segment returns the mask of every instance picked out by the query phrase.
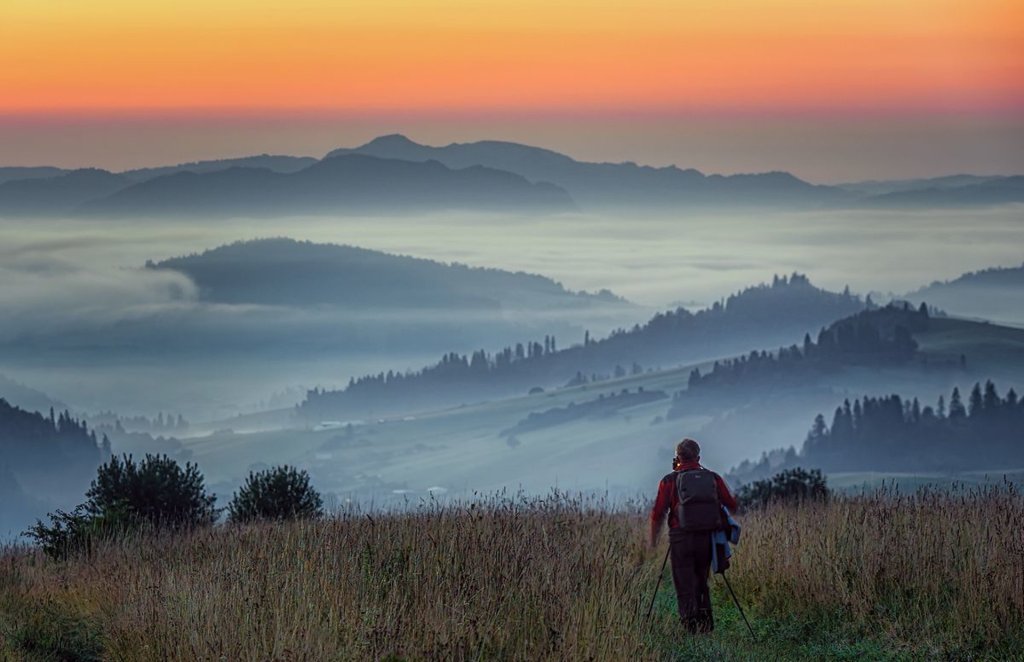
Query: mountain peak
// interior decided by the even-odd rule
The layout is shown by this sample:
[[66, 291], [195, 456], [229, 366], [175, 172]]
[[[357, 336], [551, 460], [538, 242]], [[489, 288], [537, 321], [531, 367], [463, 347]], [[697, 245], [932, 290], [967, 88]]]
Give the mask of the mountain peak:
[[420, 145], [402, 134], [394, 133], [377, 137], [357, 149], [362, 149], [368, 147], [420, 147]]

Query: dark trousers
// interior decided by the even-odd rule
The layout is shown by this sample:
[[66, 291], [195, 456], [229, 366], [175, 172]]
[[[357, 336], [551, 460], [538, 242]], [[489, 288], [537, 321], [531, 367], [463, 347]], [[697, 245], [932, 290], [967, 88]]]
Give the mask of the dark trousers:
[[701, 633], [712, 632], [714, 625], [708, 583], [711, 560], [711, 532], [687, 532], [677, 528], [669, 531], [670, 554], [673, 580], [677, 596], [679, 614], [683, 624], [691, 633]]

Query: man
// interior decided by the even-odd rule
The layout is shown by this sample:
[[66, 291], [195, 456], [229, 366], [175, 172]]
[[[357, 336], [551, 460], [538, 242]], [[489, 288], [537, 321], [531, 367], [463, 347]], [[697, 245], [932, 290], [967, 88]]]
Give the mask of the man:
[[708, 585], [712, 550], [712, 533], [722, 525], [721, 505], [734, 512], [737, 504], [721, 476], [700, 466], [700, 447], [695, 440], [686, 438], [677, 445], [673, 471], [661, 480], [650, 518], [650, 546], [656, 546], [662, 523], [668, 517], [670, 551], [673, 580], [677, 595], [678, 611], [684, 626], [692, 633], [710, 633], [714, 625]]

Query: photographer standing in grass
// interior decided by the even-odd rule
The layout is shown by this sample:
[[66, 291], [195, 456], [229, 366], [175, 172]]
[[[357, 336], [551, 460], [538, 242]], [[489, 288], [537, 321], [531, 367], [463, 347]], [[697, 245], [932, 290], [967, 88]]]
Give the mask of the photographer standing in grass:
[[712, 556], [712, 533], [723, 526], [724, 515], [722, 506], [734, 512], [738, 504], [721, 477], [700, 465], [700, 446], [695, 440], [687, 438], [678, 444], [673, 462], [673, 471], [660, 481], [658, 492], [650, 517], [650, 546], [656, 546], [663, 521], [668, 518], [670, 551], [673, 580], [677, 596], [679, 614], [683, 624], [690, 633], [710, 633], [714, 626], [708, 583]]

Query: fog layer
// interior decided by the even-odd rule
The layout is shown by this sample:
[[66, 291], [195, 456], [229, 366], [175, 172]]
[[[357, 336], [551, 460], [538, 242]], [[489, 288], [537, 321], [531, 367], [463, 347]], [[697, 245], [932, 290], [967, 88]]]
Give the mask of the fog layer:
[[[599, 334], [646, 319], [653, 310], [672, 306], [703, 307], [741, 288], [793, 270], [807, 273], [815, 284], [837, 291], [848, 285], [856, 292], [907, 292], [931, 282], [986, 267], [1019, 264], [1024, 231], [1020, 206], [957, 212], [886, 212], [722, 214], [630, 218], [575, 215], [527, 219], [500, 215], [452, 215], [417, 218], [236, 220], [180, 219], [170, 222], [88, 220], [3, 222], [5, 241], [0, 253], [0, 302], [6, 313], [0, 325], [0, 371], [84, 409], [115, 406], [129, 413], [181, 409], [196, 417], [216, 417], [294, 386], [337, 386], [368, 371], [416, 368], [448, 351], [469, 351], [557, 333], [562, 346], [582, 340], [583, 329]], [[367, 346], [352, 329], [360, 324], [360, 312], [293, 306], [224, 305], [202, 301], [194, 284], [180, 273], [142, 269], [146, 260], [162, 260], [242, 239], [283, 235], [321, 242], [342, 243], [407, 255], [547, 275], [571, 290], [611, 290], [642, 307], [575, 319], [545, 311], [521, 311], [512, 319], [495, 319], [490, 311], [458, 311], [458, 333], [450, 333], [455, 317], [425, 312], [412, 321], [399, 311], [374, 313], [375, 329], [399, 329], [414, 322], [436, 330], [418, 339]]]

